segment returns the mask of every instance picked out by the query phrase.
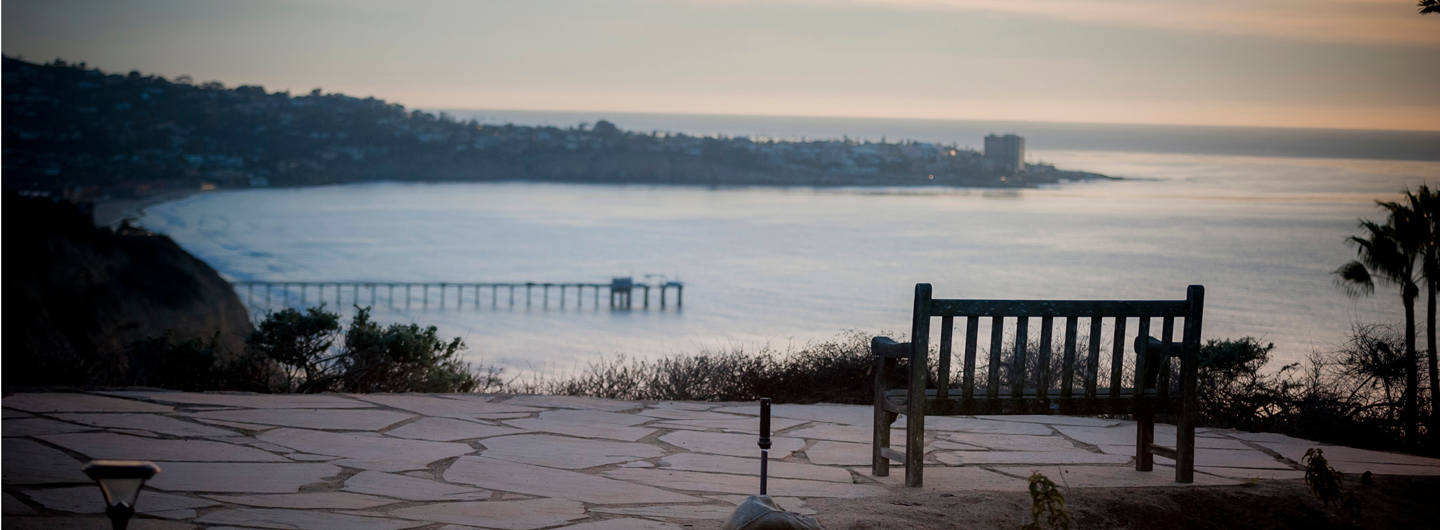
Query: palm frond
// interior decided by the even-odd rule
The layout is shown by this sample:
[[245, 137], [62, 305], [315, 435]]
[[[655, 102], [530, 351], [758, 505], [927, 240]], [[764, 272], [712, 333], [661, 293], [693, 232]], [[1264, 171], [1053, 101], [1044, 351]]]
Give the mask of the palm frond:
[[1336, 276], [1335, 285], [1343, 289], [1348, 297], [1357, 298], [1372, 295], [1375, 289], [1373, 278], [1365, 265], [1359, 261], [1351, 261], [1332, 272]]

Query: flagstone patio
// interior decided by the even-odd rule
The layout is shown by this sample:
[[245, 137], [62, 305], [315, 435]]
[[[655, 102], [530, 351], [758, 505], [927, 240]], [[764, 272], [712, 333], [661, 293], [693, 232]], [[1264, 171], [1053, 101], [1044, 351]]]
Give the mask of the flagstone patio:
[[[628, 402], [565, 396], [407, 395], [271, 395], [127, 391], [119, 392], [15, 394], [3, 397], [3, 508], [5, 528], [108, 528], [99, 492], [78, 469], [95, 458], [154, 460], [163, 469], [140, 498], [134, 529], [231, 528], [328, 529], [650, 529], [715, 528], [746, 495], [758, 492], [757, 405], [744, 403]], [[1157, 471], [1145, 474], [1132, 469], [1134, 422], [1077, 417], [1009, 416], [927, 418], [926, 490], [1023, 490], [1032, 470], [1064, 477], [1069, 487], [1177, 487], [1167, 460], [1157, 457]], [[807, 499], [875, 497], [902, 487], [904, 467], [894, 465], [889, 478], [869, 475], [871, 407], [832, 405], [776, 405], [770, 491], [784, 508], [807, 513]], [[1309, 447], [1322, 447], [1334, 467], [1346, 473], [1440, 476], [1440, 460], [1324, 445], [1274, 434], [1201, 429], [1198, 436], [1196, 485], [1235, 485], [1254, 479], [1294, 479], [1302, 477], [1298, 460]], [[1173, 443], [1174, 427], [1157, 425], [1157, 442]]]

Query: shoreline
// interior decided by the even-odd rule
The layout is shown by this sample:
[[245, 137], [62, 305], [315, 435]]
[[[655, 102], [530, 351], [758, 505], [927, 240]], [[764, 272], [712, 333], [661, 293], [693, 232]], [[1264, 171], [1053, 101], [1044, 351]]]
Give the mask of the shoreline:
[[173, 189], [159, 192], [141, 197], [95, 200], [93, 219], [96, 227], [112, 227], [128, 220], [133, 225], [143, 216], [146, 208], [159, 204], [183, 199], [195, 195], [228, 190]]

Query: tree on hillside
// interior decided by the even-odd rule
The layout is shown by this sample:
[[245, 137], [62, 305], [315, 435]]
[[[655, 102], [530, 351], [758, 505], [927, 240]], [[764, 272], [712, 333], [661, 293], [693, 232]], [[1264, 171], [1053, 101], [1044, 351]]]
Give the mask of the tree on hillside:
[[1412, 224], [1416, 222], [1413, 215], [1393, 212], [1385, 225], [1362, 219], [1358, 225], [1366, 234], [1352, 237], [1348, 240], [1357, 247], [1358, 260], [1349, 262], [1336, 270], [1337, 282], [1351, 297], [1372, 295], [1375, 288], [1375, 278], [1400, 286], [1405, 311], [1406, 373], [1406, 386], [1403, 419], [1406, 443], [1415, 443], [1418, 439], [1418, 376], [1416, 363], [1414, 302], [1419, 293], [1416, 277], [1416, 259], [1419, 255], [1421, 246], [1412, 238], [1417, 229]]

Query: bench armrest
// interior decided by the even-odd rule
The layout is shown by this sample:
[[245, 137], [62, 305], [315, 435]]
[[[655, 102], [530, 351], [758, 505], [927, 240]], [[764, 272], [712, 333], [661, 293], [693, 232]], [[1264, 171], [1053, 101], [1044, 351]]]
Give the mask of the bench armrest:
[[887, 358], [908, 359], [910, 355], [911, 343], [907, 342], [903, 343], [898, 343], [888, 337], [873, 337], [871, 344], [872, 353], [876, 356]]
[[1148, 343], [1147, 352], [1152, 356], [1162, 356], [1167, 355], [1172, 358], [1182, 358], [1184, 351], [1184, 343], [1172, 343], [1168, 352], [1161, 341], [1152, 336], [1142, 338], [1137, 335], [1133, 346], [1135, 351], [1139, 351], [1143, 340]]

